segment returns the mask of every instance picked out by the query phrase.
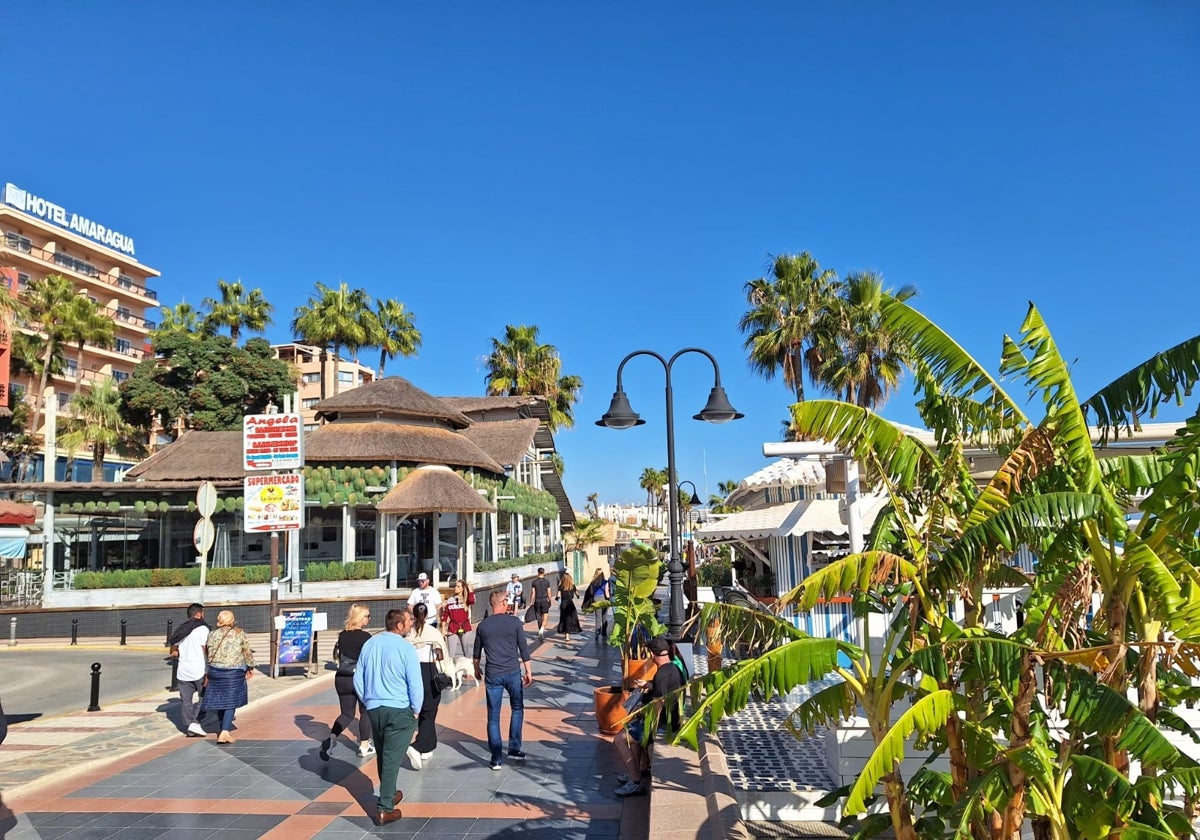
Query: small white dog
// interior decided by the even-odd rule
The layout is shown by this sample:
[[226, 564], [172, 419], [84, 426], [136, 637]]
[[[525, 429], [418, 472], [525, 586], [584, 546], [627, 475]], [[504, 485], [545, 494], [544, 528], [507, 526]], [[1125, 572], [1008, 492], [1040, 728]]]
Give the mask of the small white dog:
[[479, 682], [475, 677], [473, 660], [465, 656], [456, 656], [451, 659], [453, 670], [451, 675], [453, 680], [452, 689], [456, 690], [460, 688], [465, 678], [469, 678], [474, 679], [477, 687]]

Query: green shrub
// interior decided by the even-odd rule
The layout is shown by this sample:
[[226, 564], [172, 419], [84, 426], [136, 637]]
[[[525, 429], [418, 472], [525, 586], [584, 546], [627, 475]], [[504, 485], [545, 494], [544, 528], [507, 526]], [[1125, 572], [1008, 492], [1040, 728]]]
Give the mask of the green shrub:
[[188, 577], [186, 569], [178, 568], [170, 568], [168, 569], [154, 569], [150, 570], [151, 586], [159, 587], [168, 586], [183, 586], [188, 584]]
[[344, 565], [345, 577], [348, 580], [371, 580], [377, 577], [378, 564], [374, 561], [353, 561]]
[[136, 514], [144, 514], [146, 507], [145, 500], [136, 500], [133, 505], [133, 508]]
[[96, 508], [96, 502], [93, 500], [88, 500], [84, 505], [84, 510], [89, 513], [94, 512]]

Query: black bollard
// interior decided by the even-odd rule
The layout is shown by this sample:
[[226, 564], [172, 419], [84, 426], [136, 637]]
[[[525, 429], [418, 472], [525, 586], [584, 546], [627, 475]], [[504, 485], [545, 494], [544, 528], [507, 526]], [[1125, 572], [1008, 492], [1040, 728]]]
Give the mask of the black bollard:
[[178, 691], [179, 687], [178, 678], [177, 674], [179, 661], [177, 656], [170, 657], [171, 677], [170, 685], [168, 687], [168, 691]]
[[91, 690], [90, 703], [87, 709], [88, 712], [100, 711], [99, 700], [101, 664], [97, 662], [91, 665]]
[[165, 646], [170, 647], [171, 643], [170, 641], [173, 634], [173, 620], [167, 620], [166, 627], [166, 637]]
[[121, 619], [120, 624], [120, 640], [119, 644], [122, 646], [126, 646], [127, 623], [127, 619]]
[[72, 619], [71, 634], [71, 638], [70, 645], [75, 646], [78, 644], [77, 637], [78, 639], [78, 619]]

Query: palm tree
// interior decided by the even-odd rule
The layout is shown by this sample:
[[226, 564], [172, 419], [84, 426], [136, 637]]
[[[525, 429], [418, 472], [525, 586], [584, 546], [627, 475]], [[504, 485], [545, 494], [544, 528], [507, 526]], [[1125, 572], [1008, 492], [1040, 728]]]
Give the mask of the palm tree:
[[594, 518], [582, 518], [577, 520], [571, 530], [565, 532], [563, 537], [569, 551], [586, 551], [588, 546], [604, 541], [604, 521]]
[[598, 510], [599, 494], [595, 492], [588, 494], [585, 509], [593, 519], [598, 518]]
[[175, 333], [194, 335], [201, 333], [203, 328], [202, 323], [201, 313], [190, 304], [185, 302], [181, 302], [174, 307], [159, 307], [160, 316], [157, 327], [152, 333], [152, 341], [160, 336]]
[[[668, 474], [666, 468], [658, 469], [647, 467], [643, 471], [639, 479], [639, 485], [647, 494], [647, 507], [662, 507], [666, 501], [663, 488], [668, 482]], [[654, 527], [662, 528], [662, 521], [654, 523]]]
[[202, 327], [206, 334], [215, 334], [222, 327], [228, 327], [233, 344], [238, 344], [242, 327], [258, 333], [262, 331], [272, 322], [271, 315], [275, 307], [265, 300], [260, 289], [253, 289], [247, 294], [241, 279], [230, 283], [218, 278], [219, 299], [207, 298], [201, 303], [210, 311], [204, 316]]
[[61, 439], [62, 446], [69, 451], [72, 461], [76, 450], [87, 447], [92, 450], [93, 480], [97, 480], [102, 474], [104, 460], [107, 454], [114, 451], [132, 455], [142, 454], [142, 447], [140, 437], [141, 433], [137, 428], [123, 419], [120, 413], [121, 398], [119, 388], [113, 380], [105, 379], [97, 383], [89, 390], [73, 397], [71, 403], [75, 416], [67, 422], [67, 430]]
[[550, 416], [548, 422], [551, 431], [574, 425], [573, 410], [583, 383], [578, 376], [561, 374], [561, 360], [556, 347], [538, 342], [538, 326], [520, 326], [506, 325], [504, 340], [492, 338], [492, 351], [486, 358], [486, 393], [490, 395], [524, 395], [541, 396], [547, 399]]
[[413, 314], [405, 309], [404, 304], [391, 298], [384, 300], [375, 300], [375, 314], [379, 334], [373, 338], [373, 343], [380, 348], [379, 378], [383, 378], [386, 361], [400, 356], [411, 357], [416, 356], [422, 341], [422, 335], [415, 325]]
[[39, 389], [34, 396], [34, 413], [31, 429], [35, 436], [41, 424], [44, 395], [55, 356], [60, 353], [72, 334], [58, 316], [69, 309], [73, 299], [80, 294], [72, 281], [58, 274], [51, 274], [30, 282], [24, 298], [28, 320], [43, 334], [45, 343], [42, 352]]
[[[316, 282], [316, 296], [310, 296], [307, 303], [297, 308], [291, 327], [294, 333], [306, 342], [325, 349], [332, 347], [334, 362], [334, 395], [339, 394], [339, 378], [340, 354], [343, 347], [353, 353], [370, 344], [371, 336], [376, 328], [370, 297], [362, 288], [351, 290], [344, 281], [334, 288]], [[324, 397], [324, 364], [322, 364], [322, 397]]]
[[[115, 333], [115, 324], [105, 311], [101, 310], [97, 303], [85, 295], [75, 295], [57, 316], [61, 325], [63, 341], [73, 343], [76, 349], [76, 367], [72, 401], [78, 400], [82, 388], [84, 347], [89, 344], [97, 347], [108, 348], [113, 344]], [[74, 456], [72, 452], [68, 457], [66, 466], [65, 479], [70, 481], [73, 475]]]
[[771, 262], [771, 278], [761, 277], [746, 283], [744, 288], [750, 309], [739, 320], [739, 330], [747, 335], [744, 344], [751, 369], [770, 381], [781, 370], [785, 385], [792, 390], [798, 403], [804, 399], [804, 367], [808, 365], [810, 377], [820, 362], [818, 335], [822, 314], [828, 310], [836, 296], [837, 278], [833, 270], [823, 270], [808, 251], [798, 255], [780, 254]]
[[884, 291], [882, 277], [872, 272], [863, 272], [847, 276], [843, 281], [841, 292], [818, 332], [820, 364], [812, 374], [814, 379], [847, 402], [867, 408], [878, 409], [898, 385], [906, 362], [906, 347], [898, 332], [882, 325], [881, 303], [885, 297], [904, 302], [917, 294], [913, 286], [905, 286], [898, 291]]

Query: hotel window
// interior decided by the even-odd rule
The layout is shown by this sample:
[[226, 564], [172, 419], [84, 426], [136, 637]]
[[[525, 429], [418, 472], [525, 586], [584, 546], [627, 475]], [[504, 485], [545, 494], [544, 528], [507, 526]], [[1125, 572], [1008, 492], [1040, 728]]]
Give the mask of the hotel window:
[[100, 277], [99, 271], [91, 264], [64, 253], [56, 252], [53, 257], [55, 263], [80, 273], [93, 277]]
[[307, 384], [318, 383], [321, 379], [321, 373], [304, 373], [302, 379], [302, 381]]
[[112, 379], [119, 384], [125, 382], [129, 377], [129, 373], [115, 369], [112, 373]]
[[118, 278], [118, 284], [120, 288], [129, 289], [133, 288], [135, 285], [133, 278], [119, 273]]
[[131, 355], [132, 346], [130, 340], [119, 338], [115, 340], [115, 346], [116, 352], [127, 355]]
[[14, 232], [8, 231], [5, 234], [5, 243], [6, 247], [26, 253], [30, 253], [32, 246], [31, 240]]
[[59, 411], [66, 409], [73, 395], [69, 393], [59, 393], [57, 396], [57, 408]]
[[314, 407], [320, 401], [319, 398], [307, 398], [302, 401], [302, 406], [306, 409], [310, 409]]
[[339, 371], [337, 377], [339, 383], [354, 383], [354, 371]]
[[118, 319], [124, 321], [131, 321], [132, 317], [131, 310], [126, 307], [117, 307], [116, 314]]
[[31, 280], [30, 275], [23, 272], [18, 272], [17, 277], [17, 291], [20, 292], [26, 291]]
[[70, 378], [76, 378], [78, 374], [78, 365], [76, 360], [67, 360], [65, 367], [65, 375]]

